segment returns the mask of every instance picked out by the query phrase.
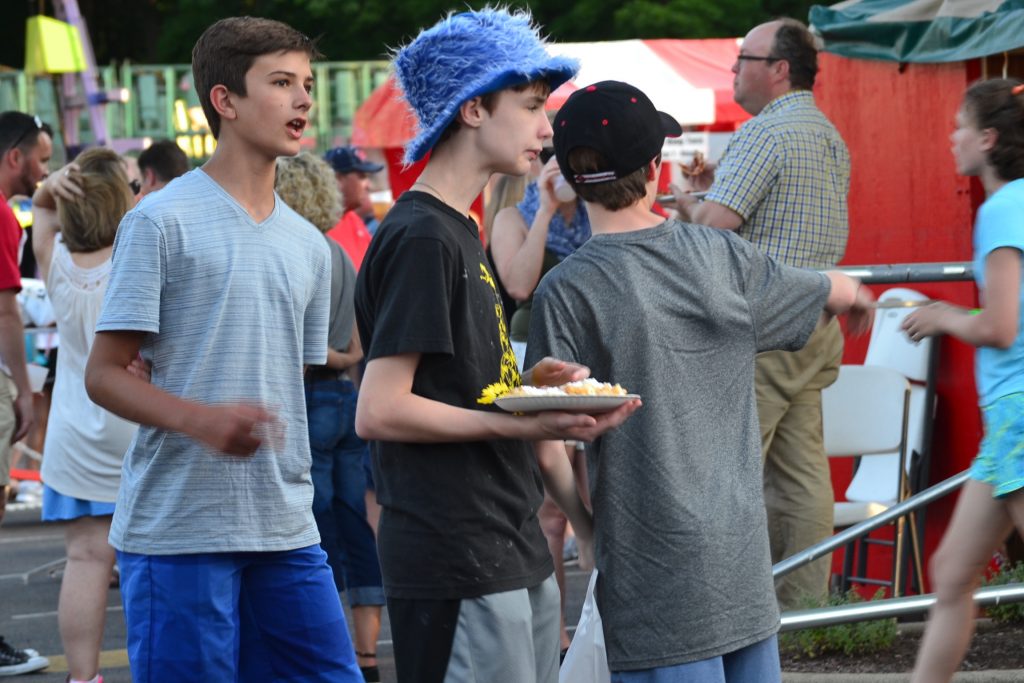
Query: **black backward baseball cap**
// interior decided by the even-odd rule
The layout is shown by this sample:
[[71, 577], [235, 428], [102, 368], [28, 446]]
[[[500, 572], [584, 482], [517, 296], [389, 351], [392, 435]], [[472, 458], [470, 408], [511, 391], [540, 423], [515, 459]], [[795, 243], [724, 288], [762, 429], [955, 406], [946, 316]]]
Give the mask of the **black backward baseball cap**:
[[[563, 175], [574, 184], [596, 184], [610, 182], [627, 176], [643, 167], [660, 153], [666, 137], [677, 137], [683, 132], [679, 123], [669, 114], [658, 111], [643, 92], [631, 85], [617, 81], [602, 81], [572, 93], [557, 114], [553, 125], [555, 155]], [[608, 162], [608, 167], [583, 174], [574, 173], [568, 163], [569, 152], [580, 147], [591, 148], [602, 154]]]

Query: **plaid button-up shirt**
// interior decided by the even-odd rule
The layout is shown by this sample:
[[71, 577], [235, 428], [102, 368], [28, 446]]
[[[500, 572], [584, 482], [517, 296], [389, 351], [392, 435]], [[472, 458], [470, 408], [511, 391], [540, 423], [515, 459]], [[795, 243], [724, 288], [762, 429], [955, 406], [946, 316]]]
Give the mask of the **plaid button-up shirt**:
[[755, 117], [743, 125], [730, 141], [716, 172], [714, 183], [706, 198], [732, 209], [745, 220], [738, 233], [775, 259], [792, 266], [821, 269], [834, 266], [844, 255], [848, 232], [847, 194], [849, 189], [850, 163], [849, 152], [839, 133], [817, 107], [810, 91], [792, 91], [773, 100]]

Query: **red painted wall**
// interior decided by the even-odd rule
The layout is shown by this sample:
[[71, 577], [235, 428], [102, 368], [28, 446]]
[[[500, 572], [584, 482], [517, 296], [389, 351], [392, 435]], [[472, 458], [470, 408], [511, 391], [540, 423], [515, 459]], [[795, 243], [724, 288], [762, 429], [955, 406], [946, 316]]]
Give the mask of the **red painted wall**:
[[[980, 70], [976, 62], [935, 65], [910, 65], [849, 59], [825, 53], [815, 93], [820, 107], [839, 129], [851, 152], [850, 237], [843, 265], [852, 265], [971, 260], [972, 215], [983, 197], [977, 181], [956, 176], [949, 140], [961, 95]], [[942, 339], [937, 383], [938, 403], [931, 458], [931, 482], [936, 483], [966, 469], [975, 453], [981, 432], [973, 374], [973, 349], [953, 339]], [[927, 295], [970, 306], [978, 305], [974, 283], [922, 283], [907, 285]], [[948, 523], [955, 495], [928, 508], [925, 546], [928, 555], [933, 551]], [[851, 477], [851, 464], [844, 459], [833, 461], [833, 484], [840, 497]], [[866, 339], [848, 339], [844, 362], [861, 363], [866, 349]], [[890, 559], [875, 549], [870, 575], [885, 576]], [[874, 286], [876, 295], [888, 287]]]

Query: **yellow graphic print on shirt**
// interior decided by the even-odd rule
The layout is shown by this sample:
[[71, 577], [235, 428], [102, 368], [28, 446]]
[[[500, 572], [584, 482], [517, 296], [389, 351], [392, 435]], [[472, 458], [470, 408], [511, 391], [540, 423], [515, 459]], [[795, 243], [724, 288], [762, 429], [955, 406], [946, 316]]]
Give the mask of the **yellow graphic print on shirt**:
[[499, 337], [502, 353], [500, 367], [499, 381], [491, 384], [484, 388], [477, 402], [481, 404], [491, 404], [496, 399], [521, 384], [521, 380], [514, 352], [509, 341], [508, 331], [500, 296], [498, 292], [496, 283], [485, 264], [480, 263], [481, 279], [491, 287], [494, 297], [494, 309], [498, 326]]

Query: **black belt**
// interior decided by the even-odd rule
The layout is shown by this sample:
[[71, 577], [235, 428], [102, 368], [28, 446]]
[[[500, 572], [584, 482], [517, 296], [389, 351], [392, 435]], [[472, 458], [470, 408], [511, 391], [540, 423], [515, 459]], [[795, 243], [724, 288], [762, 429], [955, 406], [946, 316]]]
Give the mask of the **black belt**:
[[323, 366], [310, 366], [306, 368], [305, 379], [308, 381], [341, 381], [350, 379], [346, 369], [340, 370]]

